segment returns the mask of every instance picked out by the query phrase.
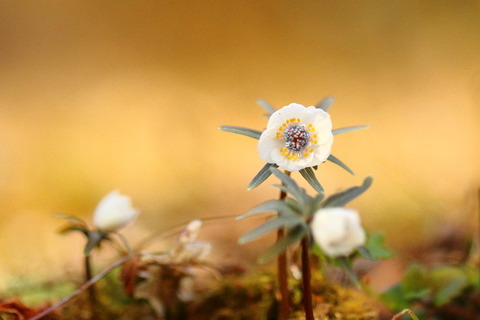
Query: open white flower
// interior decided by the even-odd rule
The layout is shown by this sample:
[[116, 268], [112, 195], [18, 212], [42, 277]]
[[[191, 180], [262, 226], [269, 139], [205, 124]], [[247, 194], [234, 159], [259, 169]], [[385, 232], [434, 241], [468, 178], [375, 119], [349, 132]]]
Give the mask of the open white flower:
[[365, 243], [366, 237], [365, 232], [361, 225], [359, 216], [356, 210], [341, 208], [324, 208], [316, 212], [310, 226], [314, 239], [324, 253], [331, 257], [346, 256], [350, 255], [354, 250]]
[[130, 197], [121, 194], [117, 191], [112, 191], [100, 201], [95, 210], [93, 220], [94, 225], [97, 230], [104, 233], [117, 231], [118, 229], [122, 228], [132, 221], [138, 216], [139, 212], [137, 209], [133, 208]]
[[261, 135], [258, 142], [258, 149], [261, 159], [269, 163], [275, 163], [280, 167], [291, 172], [318, 165], [326, 160], [330, 154], [333, 141], [332, 124], [329, 114], [324, 111], [313, 106], [307, 107], [296, 103], [292, 103], [273, 113], [270, 117], [266, 129]]

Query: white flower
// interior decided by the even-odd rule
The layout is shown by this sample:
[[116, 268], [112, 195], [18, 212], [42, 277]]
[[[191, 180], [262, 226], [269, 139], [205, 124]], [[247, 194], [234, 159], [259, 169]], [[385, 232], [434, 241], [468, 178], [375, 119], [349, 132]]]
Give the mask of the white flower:
[[197, 239], [200, 232], [200, 229], [202, 225], [202, 221], [197, 219], [193, 220], [181, 231], [179, 239], [179, 242], [183, 244], [188, 243], [194, 242]]
[[365, 232], [361, 225], [358, 213], [354, 210], [342, 208], [326, 208], [320, 210], [315, 214], [310, 226], [313, 234], [314, 239], [324, 253], [331, 257], [346, 256], [350, 255], [354, 250], [365, 243], [366, 237]]
[[322, 110], [312, 106], [308, 107], [295, 103], [291, 103], [273, 113], [270, 117], [266, 129], [261, 135], [258, 142], [258, 149], [261, 159], [269, 163], [275, 163], [280, 167], [291, 172], [318, 165], [326, 160], [330, 154], [333, 141], [332, 126], [331, 120], [329, 114]]
[[132, 207], [131, 200], [128, 196], [122, 195], [117, 191], [112, 191], [100, 201], [95, 210], [93, 219], [93, 223], [96, 229], [101, 232], [113, 232], [125, 226], [136, 218], [140, 211]]
[[210, 253], [212, 247], [210, 242], [197, 241], [199, 235], [202, 224], [202, 220], [194, 219], [181, 231], [177, 245], [173, 247], [170, 251], [170, 256], [171, 260], [178, 263], [183, 262], [197, 260], [204, 260], [206, 256]]
[[193, 261], [200, 261], [204, 260], [211, 252], [212, 246], [210, 242], [196, 241], [195, 242], [187, 243], [179, 247], [175, 248], [171, 253], [171, 261], [177, 263]]

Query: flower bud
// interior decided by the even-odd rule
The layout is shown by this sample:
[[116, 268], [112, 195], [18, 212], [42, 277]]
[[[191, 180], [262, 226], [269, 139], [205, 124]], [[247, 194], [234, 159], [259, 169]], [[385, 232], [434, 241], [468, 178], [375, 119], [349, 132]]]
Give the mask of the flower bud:
[[356, 210], [341, 208], [325, 208], [316, 212], [310, 226], [312, 231], [313, 237], [316, 242], [325, 254], [332, 257], [347, 256], [351, 254], [354, 250], [365, 243], [366, 237], [365, 232], [361, 225], [359, 216]]
[[93, 220], [93, 224], [98, 231], [106, 233], [109, 232], [114, 232], [125, 226], [134, 220], [140, 212], [132, 206], [130, 197], [121, 194], [117, 191], [112, 191], [100, 201], [95, 210]]

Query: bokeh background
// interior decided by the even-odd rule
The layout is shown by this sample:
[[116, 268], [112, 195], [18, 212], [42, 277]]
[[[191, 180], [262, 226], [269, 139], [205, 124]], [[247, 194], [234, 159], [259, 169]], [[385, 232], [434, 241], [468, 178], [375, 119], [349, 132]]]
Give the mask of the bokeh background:
[[[368, 123], [372, 129], [336, 136], [333, 152], [357, 172], [354, 177], [329, 162], [320, 168], [317, 175], [329, 193], [360, 183], [367, 174], [375, 177], [373, 188], [350, 206], [358, 208], [368, 231], [384, 231], [391, 247], [400, 251], [435, 238], [446, 228], [469, 234], [476, 226], [476, 193], [480, 183], [480, 1], [302, 1], [219, 1], [0, 1], [0, 287], [12, 277], [49, 277], [80, 268], [83, 239], [78, 235], [60, 236], [56, 232], [63, 222], [52, 214], [69, 213], [88, 220], [99, 199], [115, 188], [129, 195], [142, 213], [136, 224], [123, 231], [134, 243], [154, 232], [160, 232], [194, 218], [241, 214], [261, 202], [277, 196], [273, 178], [251, 192], [245, 187], [263, 164], [257, 154], [255, 140], [218, 131], [217, 126], [227, 124], [262, 129], [267, 123], [255, 100], [262, 97], [277, 107], [296, 102], [311, 106], [329, 94], [337, 98], [331, 112], [335, 128]], [[207, 224], [201, 238], [214, 242], [214, 256], [220, 261], [253, 261], [256, 254], [270, 243], [268, 239], [249, 246], [238, 246], [235, 239], [257, 222], [220, 221]]]

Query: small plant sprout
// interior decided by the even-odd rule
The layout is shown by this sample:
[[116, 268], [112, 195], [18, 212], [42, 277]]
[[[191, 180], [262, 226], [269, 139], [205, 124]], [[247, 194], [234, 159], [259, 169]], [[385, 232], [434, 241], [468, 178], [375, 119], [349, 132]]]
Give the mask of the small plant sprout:
[[[85, 265], [85, 281], [89, 281], [92, 279], [91, 252], [94, 248], [99, 247], [103, 241], [108, 241], [115, 244], [114, 240], [110, 235], [116, 235], [120, 240], [127, 252], [131, 252], [129, 244], [123, 236], [116, 232], [133, 221], [138, 216], [139, 211], [132, 206], [131, 199], [127, 196], [121, 194], [117, 191], [112, 191], [99, 202], [93, 214], [93, 228], [89, 227], [87, 223], [80, 219], [72, 216], [63, 217], [70, 222], [59, 231], [62, 233], [66, 233], [74, 231], [80, 232], [86, 236], [87, 242], [84, 249]], [[93, 285], [88, 288], [92, 309], [92, 318], [95, 318], [95, 309], [97, 304], [95, 290]]]
[[[290, 177], [276, 168], [270, 168], [271, 172], [282, 181], [282, 185], [275, 185], [289, 196], [282, 200], [271, 200], [262, 204], [238, 218], [240, 219], [268, 212], [277, 212], [278, 214], [240, 238], [238, 243], [245, 243], [255, 240], [268, 233], [280, 229], [286, 229], [286, 235], [275, 243], [259, 260], [259, 262], [267, 262], [284, 253], [290, 247], [301, 243], [302, 253], [302, 264], [303, 300], [307, 320], [313, 320], [313, 308], [311, 299], [310, 268], [309, 255], [312, 237], [318, 241], [319, 232], [325, 233], [319, 244], [321, 249], [325, 245], [324, 253], [335, 258], [348, 256], [365, 242], [365, 234], [359, 223], [359, 218], [355, 211], [341, 208], [360, 195], [369, 188], [372, 182], [372, 177], [367, 177], [361, 186], [355, 186], [344, 191], [325, 198], [324, 194], [320, 193], [312, 197]], [[329, 218], [326, 222], [322, 217]]]
[[[339, 159], [331, 154], [333, 136], [342, 133], [367, 128], [367, 126], [354, 126], [332, 130], [332, 124], [330, 116], [327, 112], [334, 101], [332, 97], [327, 97], [315, 106], [306, 107], [300, 104], [292, 103], [277, 110], [264, 100], [257, 100], [258, 104], [266, 110], [268, 119], [267, 128], [263, 131], [235, 126], [220, 126], [220, 130], [250, 137], [258, 140], [258, 150], [260, 157], [266, 163], [247, 186], [249, 190], [254, 189], [262, 183], [273, 173], [280, 177], [279, 171], [273, 169], [280, 168], [285, 171], [281, 179], [279, 202], [267, 204], [276, 206], [286, 198], [289, 187], [285, 184], [286, 180], [292, 189], [294, 181], [289, 177], [291, 173], [298, 171], [301, 175], [322, 198], [325, 190], [316, 177], [314, 170], [318, 170], [318, 165], [328, 160], [338, 165], [353, 175], [352, 170]], [[278, 253], [278, 278], [280, 294], [280, 315], [282, 320], [288, 319], [290, 311], [289, 301], [287, 261], [284, 249], [289, 245], [303, 238], [308, 229], [306, 220], [300, 223], [296, 214], [292, 215], [276, 210], [279, 208], [275, 207], [270, 209], [279, 211], [279, 219], [274, 219], [273, 225], [266, 227], [268, 231], [277, 229], [277, 243], [273, 253]], [[305, 202], [304, 196], [296, 199], [301, 203]], [[283, 204], [282, 209], [288, 211]], [[245, 242], [245, 237], [240, 240]], [[290, 217], [284, 217], [285, 213]]]

